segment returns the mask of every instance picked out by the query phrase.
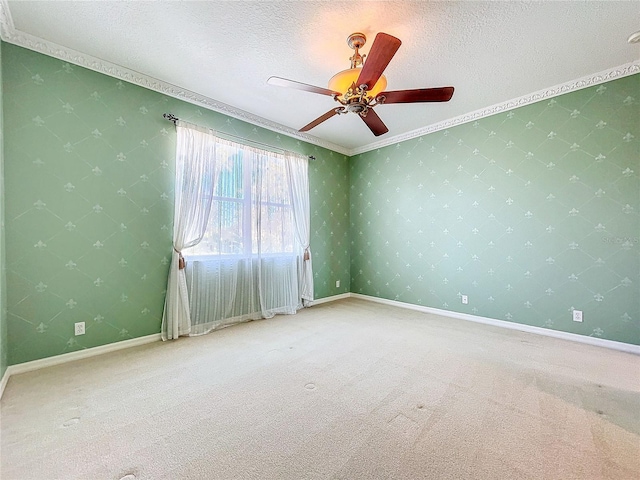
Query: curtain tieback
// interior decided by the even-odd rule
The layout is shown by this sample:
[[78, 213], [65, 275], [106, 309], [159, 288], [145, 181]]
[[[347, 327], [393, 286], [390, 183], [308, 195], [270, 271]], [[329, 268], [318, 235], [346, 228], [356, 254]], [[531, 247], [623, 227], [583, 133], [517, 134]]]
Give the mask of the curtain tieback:
[[310, 256], [309, 247], [306, 247], [304, 251], [304, 253], [303, 260], [306, 261], [310, 259]]
[[185, 269], [186, 265], [186, 262], [181, 252], [174, 247], [174, 251], [179, 254], [179, 270], [181, 270]]

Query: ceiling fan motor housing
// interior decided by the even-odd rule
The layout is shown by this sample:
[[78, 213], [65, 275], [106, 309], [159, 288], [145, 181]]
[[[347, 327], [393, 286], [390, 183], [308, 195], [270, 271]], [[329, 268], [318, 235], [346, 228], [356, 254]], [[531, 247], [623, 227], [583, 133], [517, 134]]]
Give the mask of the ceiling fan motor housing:
[[360, 114], [361, 113], [367, 110], [368, 106], [363, 102], [355, 102], [347, 105], [346, 108], [349, 112], [356, 113]]

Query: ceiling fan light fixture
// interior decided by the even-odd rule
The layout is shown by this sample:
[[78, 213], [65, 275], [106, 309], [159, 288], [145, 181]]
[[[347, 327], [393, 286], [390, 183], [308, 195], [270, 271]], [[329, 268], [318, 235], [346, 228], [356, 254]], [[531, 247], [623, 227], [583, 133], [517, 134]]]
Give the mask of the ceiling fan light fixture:
[[355, 51], [351, 59], [351, 68], [338, 73], [329, 80], [328, 89], [278, 77], [269, 77], [268, 84], [287, 87], [332, 97], [338, 105], [303, 127], [299, 131], [304, 132], [308, 131], [336, 115], [351, 113], [357, 114], [375, 136], [379, 136], [389, 131], [374, 109], [377, 105], [399, 103], [438, 102], [448, 102], [454, 93], [454, 87], [447, 87], [386, 91], [387, 83], [386, 77], [382, 74], [402, 43], [399, 39], [383, 32], [378, 32], [364, 64], [364, 55], [358, 54], [367, 39], [363, 33], [354, 33], [348, 37], [347, 44]]
[[[340, 72], [335, 75], [329, 80], [328, 87], [331, 90], [342, 93], [342, 97], [358, 79], [362, 68], [351, 68]], [[385, 76], [381, 75], [379, 79], [376, 83], [373, 88], [367, 91], [367, 96], [374, 99], [380, 92], [384, 91], [387, 85], [387, 81]]]

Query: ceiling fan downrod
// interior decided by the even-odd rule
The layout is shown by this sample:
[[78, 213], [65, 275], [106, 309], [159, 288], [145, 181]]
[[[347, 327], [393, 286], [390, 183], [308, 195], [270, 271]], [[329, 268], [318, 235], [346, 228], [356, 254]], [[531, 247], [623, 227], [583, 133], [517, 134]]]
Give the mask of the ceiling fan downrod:
[[351, 62], [351, 69], [355, 68], [363, 64], [364, 59], [367, 55], [360, 55], [358, 50], [365, 45], [366, 41], [366, 37], [363, 33], [357, 32], [352, 34], [347, 38], [347, 42], [350, 48], [351, 48], [355, 51], [353, 56], [349, 57], [349, 59]]

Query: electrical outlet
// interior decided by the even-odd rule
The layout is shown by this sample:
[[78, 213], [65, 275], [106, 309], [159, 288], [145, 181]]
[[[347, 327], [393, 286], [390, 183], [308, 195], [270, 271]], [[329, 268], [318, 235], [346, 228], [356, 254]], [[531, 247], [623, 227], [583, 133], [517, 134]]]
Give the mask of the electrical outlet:
[[468, 296], [466, 295], [461, 295], [461, 300], [462, 304], [468, 304]]
[[578, 322], [583, 322], [583, 312], [579, 310], [575, 310], [575, 308], [572, 313], [573, 317], [573, 321]]
[[335, 284], [337, 289], [338, 288], [340, 287], [340, 280], [337, 280]]
[[85, 334], [85, 322], [79, 322], [75, 323], [75, 334], [76, 336]]

